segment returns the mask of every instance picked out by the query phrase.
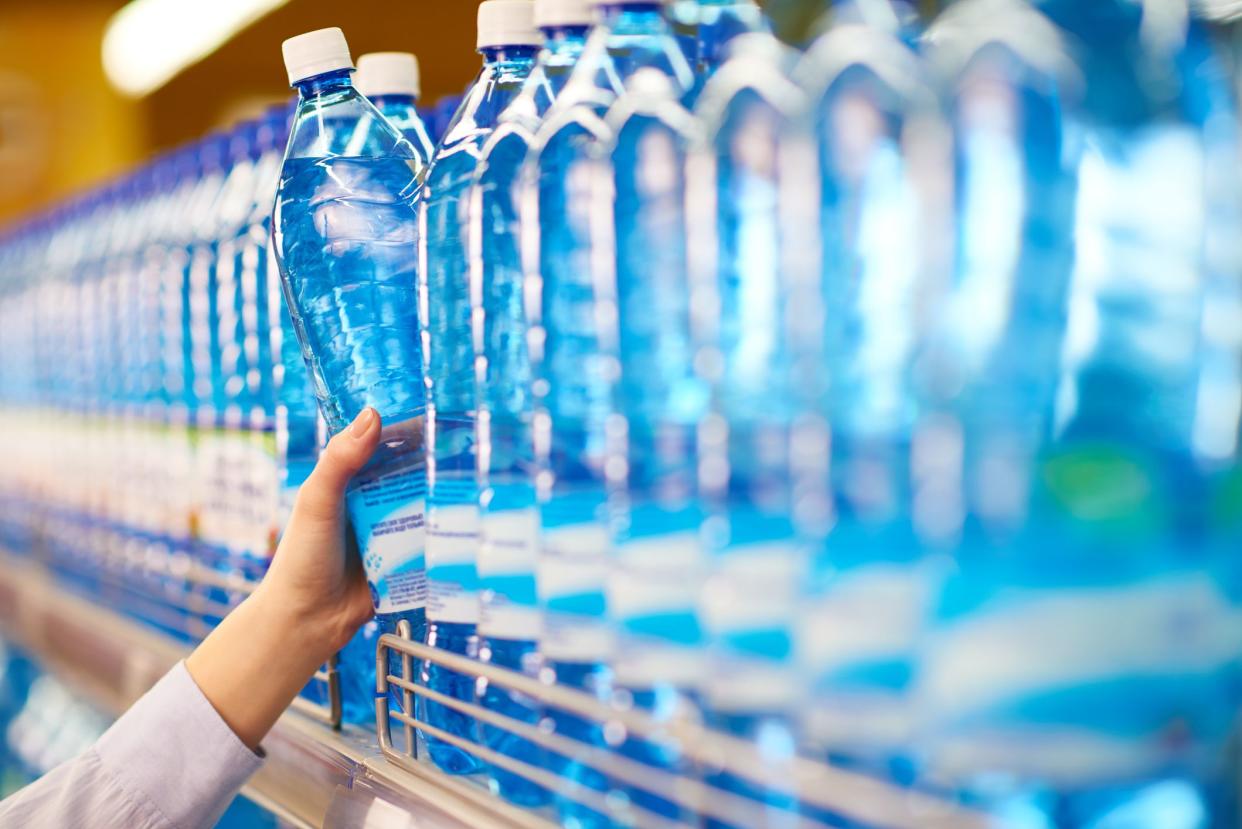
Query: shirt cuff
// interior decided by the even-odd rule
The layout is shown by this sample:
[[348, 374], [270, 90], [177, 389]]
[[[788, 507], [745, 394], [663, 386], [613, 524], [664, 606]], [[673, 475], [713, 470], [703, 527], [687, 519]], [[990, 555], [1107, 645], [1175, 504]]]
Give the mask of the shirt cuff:
[[128, 790], [144, 793], [174, 827], [212, 827], [244, 783], [262, 764], [262, 757], [245, 746], [208, 701], [186, 669], [181, 661], [107, 730], [96, 746], [103, 764]]

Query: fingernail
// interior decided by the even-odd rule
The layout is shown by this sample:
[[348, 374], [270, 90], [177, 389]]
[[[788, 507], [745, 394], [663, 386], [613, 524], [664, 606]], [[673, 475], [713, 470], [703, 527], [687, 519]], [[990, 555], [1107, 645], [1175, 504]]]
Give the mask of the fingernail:
[[351, 436], [355, 438], [361, 438], [367, 434], [376, 417], [374, 409], [370, 407], [365, 407], [359, 414], [352, 423], [349, 428]]

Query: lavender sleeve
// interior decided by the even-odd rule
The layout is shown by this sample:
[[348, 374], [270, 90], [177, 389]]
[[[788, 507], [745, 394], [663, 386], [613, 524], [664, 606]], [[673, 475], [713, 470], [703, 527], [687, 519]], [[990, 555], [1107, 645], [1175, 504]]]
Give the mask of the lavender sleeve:
[[0, 803], [0, 826], [71, 826], [80, 829], [101, 829], [124, 826], [134, 829], [205, 829], [214, 825], [239, 789], [262, 763], [262, 757], [246, 747], [219, 716], [188, 673], [183, 662], [178, 664], [135, 704], [85, 753], [62, 765]]

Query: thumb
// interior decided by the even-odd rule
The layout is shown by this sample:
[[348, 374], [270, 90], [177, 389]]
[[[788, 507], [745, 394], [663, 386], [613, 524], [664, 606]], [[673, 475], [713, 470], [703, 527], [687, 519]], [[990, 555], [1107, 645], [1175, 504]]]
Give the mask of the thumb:
[[314, 521], [337, 521], [341, 514], [341, 505], [346, 489], [354, 475], [361, 470], [372, 457], [380, 438], [382, 426], [380, 417], [374, 408], [366, 407], [347, 428], [333, 437], [322, 452], [312, 473], [303, 484], [297, 497], [296, 512], [304, 518]]

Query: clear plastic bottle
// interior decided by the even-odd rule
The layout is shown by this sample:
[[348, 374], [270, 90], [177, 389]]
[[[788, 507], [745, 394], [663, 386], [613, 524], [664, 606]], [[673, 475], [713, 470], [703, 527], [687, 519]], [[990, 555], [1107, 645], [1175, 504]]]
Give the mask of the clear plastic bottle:
[[[1009, 289], [1020, 301], [995, 351], [971, 349], [966, 356], [995, 358], [1008, 374], [983, 363], [980, 383], [963, 393], [965, 527], [956, 567], [939, 600], [924, 683], [929, 721], [937, 727], [929, 762], [1002, 817], [1023, 812], [1031, 825], [1112, 826], [1226, 825], [1236, 786], [1217, 765], [1238, 706], [1228, 667], [1237, 654], [1237, 626], [1216, 568], [1208, 511], [1214, 475], [1237, 441], [1236, 368], [1218, 375], [1209, 367], [1222, 356], [1236, 367], [1237, 348], [1217, 339], [1221, 317], [1236, 313], [1237, 246], [1236, 162], [1237, 110], [1210, 37], [1181, 4], [1104, 3], [1047, 2], [1038, 5], [1062, 31], [1082, 79], [1081, 99], [1068, 102], [1065, 137], [1083, 139], [1072, 159], [1076, 187], [1070, 208], [1055, 217], [1056, 234], [1038, 224], [1018, 263], [1035, 267], [1047, 239], [1071, 239], [1072, 261], [1059, 270], [1041, 266]], [[1014, 233], [961, 238], [994, 246]], [[1047, 137], [1024, 135], [1028, 155]], [[988, 209], [986, 219], [1004, 215], [1003, 202]], [[1040, 99], [1023, 89], [1020, 101], [1029, 107]], [[997, 111], [995, 82], [984, 102]]]
[[796, 641], [812, 688], [801, 726], [811, 750], [841, 764], [856, 765], [906, 784], [912, 779], [914, 719], [909, 699], [924, 611], [932, 593], [932, 574], [915, 528], [911, 483], [911, 439], [918, 409], [910, 372], [923, 321], [920, 299], [935, 266], [934, 243], [942, 231], [933, 223], [947, 208], [935, 202], [935, 175], [945, 168], [935, 97], [924, 81], [924, 68], [891, 27], [839, 21], [801, 57], [794, 76], [809, 97], [805, 126], [813, 140], [819, 175], [814, 223], [785, 222], [817, 237], [792, 243], [815, 249], [819, 283], [818, 307], [803, 303], [797, 327], [817, 331], [820, 337], [795, 388], [805, 406], [802, 420], [831, 434], [830, 456], [823, 452], [820, 486], [832, 500], [815, 553]]
[[[618, 691], [659, 718], [668, 718], [694, 705], [706, 679], [706, 654], [696, 605], [703, 586], [703, 551], [699, 535], [703, 514], [697, 483], [696, 430], [707, 411], [708, 387], [694, 370], [690, 280], [687, 256], [686, 161], [690, 146], [699, 140], [698, 123], [679, 101], [682, 92], [674, 79], [655, 68], [636, 71], [606, 117], [613, 138], [607, 161], [607, 183], [613, 195], [612, 226], [597, 234], [592, 243], [613, 254], [611, 263], [601, 261], [596, 302], [609, 324], [600, 325], [601, 352], [616, 359], [616, 376], [611, 386], [608, 460], [613, 552], [605, 589], [609, 613], [618, 635], [612, 673]], [[679, 753], [672, 747], [632, 738], [622, 748], [626, 754], [661, 767], [676, 767]], [[674, 804], [637, 789], [630, 794], [636, 804], [671, 817], [682, 813]]]
[[[385, 118], [426, 158], [431, 158], [434, 148], [417, 106], [420, 89], [419, 65], [414, 54], [403, 52], [378, 52], [361, 55], [354, 78], [355, 88], [370, 100]], [[364, 122], [359, 133], [363, 142], [368, 131]]]
[[[384, 419], [383, 439], [374, 459], [352, 484], [345, 498], [381, 626], [390, 633], [405, 621], [413, 638], [421, 638], [425, 621], [424, 519], [426, 484], [423, 436], [425, 405], [414, 271], [417, 218], [413, 203], [427, 160], [351, 86], [349, 50], [339, 29], [325, 29], [285, 41], [284, 50], [290, 81], [300, 92], [273, 212], [273, 240], [285, 299], [328, 431], [334, 434], [345, 428], [365, 406], [374, 407]], [[370, 676], [374, 660], [364, 655], [360, 663], [343, 669]], [[358, 142], [360, 123], [370, 124], [367, 141]]]
[[767, 23], [760, 8], [754, 0], [699, 0], [696, 58], [695, 66], [696, 78], [694, 89], [691, 94], [691, 105], [697, 99], [704, 85], [724, 63], [730, 54], [731, 45], [738, 36], [749, 33], [767, 32]]
[[[470, 290], [464, 218], [468, 210], [467, 193], [476, 170], [481, 147], [498, 122], [501, 112], [516, 98], [532, 68], [540, 36], [533, 25], [531, 0], [484, 0], [478, 11], [478, 46], [484, 65], [440, 142], [421, 191], [419, 203], [419, 284], [428, 394], [429, 480], [427, 555], [429, 586], [427, 644], [471, 657], [477, 655], [478, 589], [478, 506], [475, 379]], [[423, 681], [434, 690], [463, 700], [475, 700], [474, 679], [429, 662], [423, 666]], [[440, 768], [451, 773], [473, 773], [482, 767], [475, 757], [440, 740], [428, 737], [429, 754]], [[450, 733], [471, 737], [475, 724], [463, 714], [422, 699], [426, 721]]]
[[[538, 131], [522, 173], [521, 222], [540, 229], [523, 237], [523, 258], [529, 302], [532, 373], [536, 412], [534, 421], [541, 524], [536, 583], [545, 623], [540, 648], [557, 681], [603, 697], [609, 693], [613, 637], [605, 616], [604, 586], [610, 545], [605, 486], [606, 426], [611, 406], [611, 359], [602, 349], [596, 321], [596, 257], [605, 253], [592, 247], [593, 225], [611, 223], [611, 211], [593, 188], [601, 169], [600, 155], [613, 139], [603, 116], [637, 70], [649, 67], [664, 73], [684, 95], [694, 77], [658, 2], [595, 2], [598, 17], [580, 59]], [[571, 758], [556, 756], [550, 762], [561, 774], [595, 790], [607, 789], [606, 777]], [[587, 742], [604, 744], [599, 728], [555, 708], [549, 712], [558, 731]], [[559, 801], [562, 818], [588, 826], [608, 825], [605, 817], [568, 799]]]
[[[537, 675], [540, 619], [536, 598], [535, 568], [538, 524], [535, 495], [530, 375], [520, 253], [520, 232], [514, 190], [520, 169], [540, 121], [564, 85], [583, 48], [592, 14], [587, 0], [535, 0], [534, 21], [542, 33], [544, 45], [519, 95], [501, 114], [499, 122], [482, 147], [480, 160], [471, 186], [467, 245], [469, 250], [478, 422], [480, 509], [478, 566], [481, 591], [479, 630], [481, 659], [511, 669]], [[509, 716], [534, 723], [541, 717], [538, 708], [500, 687], [480, 680], [480, 703]], [[508, 799], [528, 805], [547, 803], [550, 793], [520, 777], [494, 768], [491, 773], [494, 787]], [[484, 726], [483, 737], [489, 747], [537, 764], [542, 753], [538, 747], [501, 729]]]
[[[784, 140], [803, 104], [802, 92], [787, 75], [795, 55], [770, 35], [751, 33], [734, 38], [730, 58], [706, 81], [696, 109], [704, 134], [690, 167], [691, 252], [700, 307], [717, 310], [694, 315], [699, 369], [711, 392], [710, 410], [699, 431], [702, 496], [706, 513], [703, 536], [709, 559], [699, 613], [710, 645], [711, 663], [702, 699], [706, 720], [722, 730], [756, 742], [765, 752], [774, 777], [787, 772], [799, 702], [793, 638], [807, 555], [795, 522], [795, 460], [799, 439], [791, 326], [801, 299], [785, 250], [790, 235], [782, 215], [782, 194], [801, 188], [800, 170], [790, 170]], [[737, 778], [722, 774], [712, 783], [780, 807], [793, 804]], [[793, 817], [773, 811], [769, 819], [773, 827]]]

